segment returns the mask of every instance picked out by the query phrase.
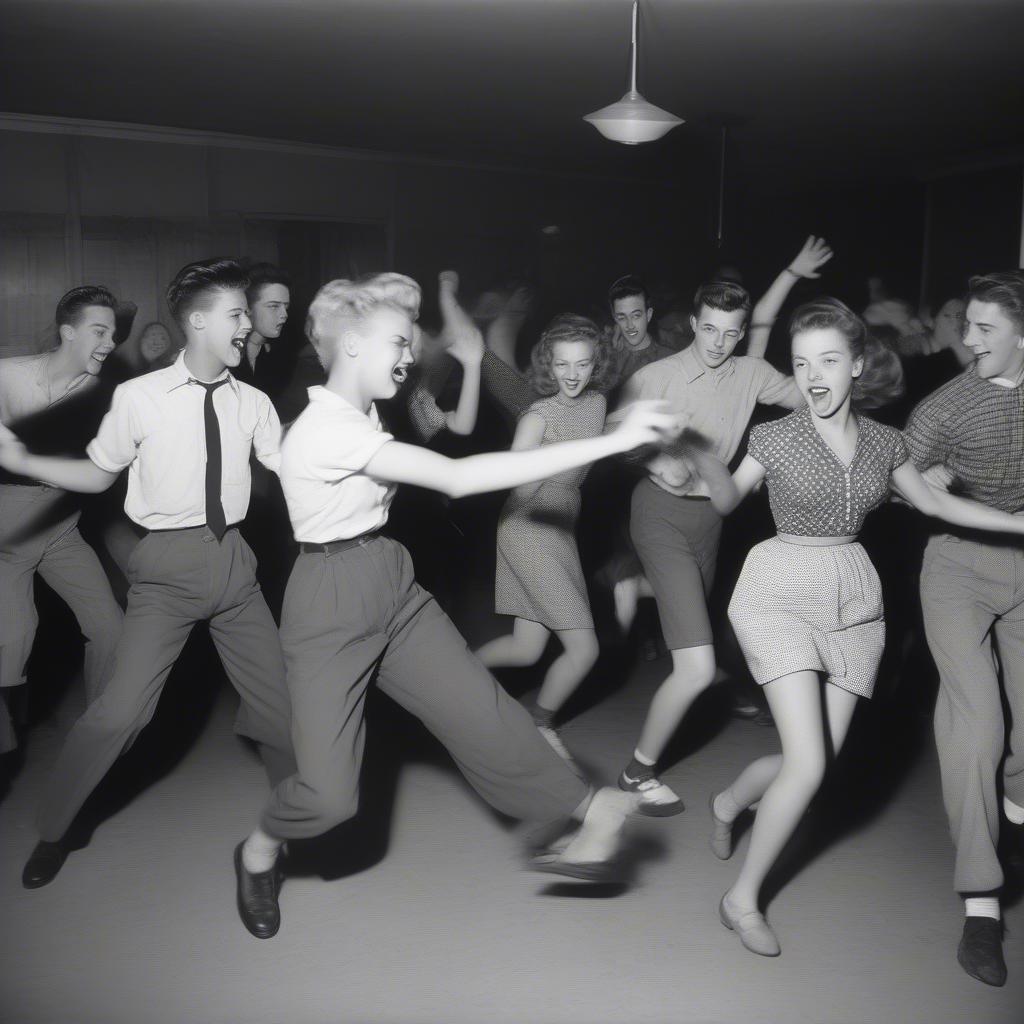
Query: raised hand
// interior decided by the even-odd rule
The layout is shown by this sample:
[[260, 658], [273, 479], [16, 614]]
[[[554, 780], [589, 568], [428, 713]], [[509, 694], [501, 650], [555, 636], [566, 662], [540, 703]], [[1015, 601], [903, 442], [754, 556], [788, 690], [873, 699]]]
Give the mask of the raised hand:
[[799, 278], [816, 279], [820, 277], [820, 269], [833, 257], [833, 252], [823, 238], [818, 238], [812, 235], [808, 237], [799, 253], [789, 265], [788, 270]]
[[503, 319], [519, 324], [525, 320], [533, 305], [535, 296], [533, 289], [527, 285], [519, 286], [510, 294], [499, 315]]
[[449, 354], [463, 364], [481, 361], [484, 351], [484, 342], [482, 334], [459, 303], [457, 297], [459, 278], [455, 271], [445, 270], [439, 276], [439, 304], [443, 320], [441, 339]]

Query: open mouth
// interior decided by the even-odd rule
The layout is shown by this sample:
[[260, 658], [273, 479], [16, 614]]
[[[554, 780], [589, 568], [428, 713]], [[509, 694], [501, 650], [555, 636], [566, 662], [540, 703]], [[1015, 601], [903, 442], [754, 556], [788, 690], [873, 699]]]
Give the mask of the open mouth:
[[92, 353], [92, 357], [96, 362], [103, 363], [108, 356], [113, 350], [113, 346], [105, 348], [97, 349]]
[[406, 366], [399, 365], [394, 368], [391, 375], [394, 381], [399, 384], [403, 384], [406, 380], [408, 376], [408, 370]]
[[808, 393], [813, 400], [818, 403], [829, 398], [831, 392], [829, 388], [821, 387], [812, 387], [808, 389]]
[[241, 355], [244, 351], [246, 340], [246, 335], [232, 339], [232, 345]]

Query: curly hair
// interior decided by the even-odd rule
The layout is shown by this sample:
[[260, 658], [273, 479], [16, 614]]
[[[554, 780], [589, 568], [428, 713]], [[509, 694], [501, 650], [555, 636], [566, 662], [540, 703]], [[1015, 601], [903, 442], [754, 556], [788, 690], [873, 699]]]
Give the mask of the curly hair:
[[373, 311], [379, 308], [387, 308], [406, 315], [412, 322], [418, 318], [422, 290], [416, 281], [402, 274], [386, 272], [361, 277], [355, 280], [341, 279], [332, 280], [320, 288], [309, 307], [305, 327], [306, 334], [326, 369], [330, 361], [332, 344], [344, 330], [359, 327]]
[[904, 391], [904, 377], [901, 361], [895, 351], [869, 332], [863, 320], [838, 299], [826, 297], [802, 305], [794, 311], [789, 324], [790, 336], [814, 329], [834, 329], [846, 340], [852, 359], [863, 359], [862, 373], [853, 381], [851, 404], [858, 409], [878, 408], [901, 396]]
[[527, 372], [527, 379], [534, 390], [541, 395], [553, 395], [559, 390], [552, 373], [553, 347], [560, 342], [589, 342], [594, 348], [594, 367], [587, 387], [605, 389], [614, 385], [617, 379], [618, 367], [614, 352], [606, 335], [593, 320], [580, 315], [567, 313], [556, 316], [546, 327], [531, 352], [531, 364]]

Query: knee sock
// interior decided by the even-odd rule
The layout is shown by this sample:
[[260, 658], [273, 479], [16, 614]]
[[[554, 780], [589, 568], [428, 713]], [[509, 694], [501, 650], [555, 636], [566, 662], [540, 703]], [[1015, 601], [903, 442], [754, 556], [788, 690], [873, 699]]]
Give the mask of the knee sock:
[[1024, 807], [1017, 804], [1004, 795], [1003, 800], [1003, 808], [1005, 816], [1012, 824], [1019, 825], [1024, 825]]
[[965, 914], [969, 917], [987, 917], [999, 921], [1001, 917], [999, 901], [998, 897], [965, 898]]

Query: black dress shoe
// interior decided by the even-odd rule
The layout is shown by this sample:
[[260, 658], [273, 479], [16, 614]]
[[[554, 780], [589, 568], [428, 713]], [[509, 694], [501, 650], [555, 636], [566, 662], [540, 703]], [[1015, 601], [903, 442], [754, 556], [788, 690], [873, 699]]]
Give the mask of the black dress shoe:
[[277, 866], [265, 872], [251, 873], [245, 869], [242, 857], [243, 843], [239, 843], [234, 852], [234, 859], [236, 878], [237, 907], [243, 923], [249, 932], [256, 937], [262, 939], [273, 937], [278, 931], [280, 924], [280, 914], [278, 901], [279, 873]]
[[988, 917], [968, 916], [965, 920], [963, 932], [958, 951], [958, 962], [969, 975], [991, 986], [1000, 987], [1006, 983], [1007, 970], [1002, 950], [1002, 922]]
[[51, 842], [40, 840], [36, 845], [24, 867], [22, 875], [22, 883], [25, 888], [32, 889], [44, 886], [53, 880], [59, 872], [67, 856], [67, 850], [61, 842]]

